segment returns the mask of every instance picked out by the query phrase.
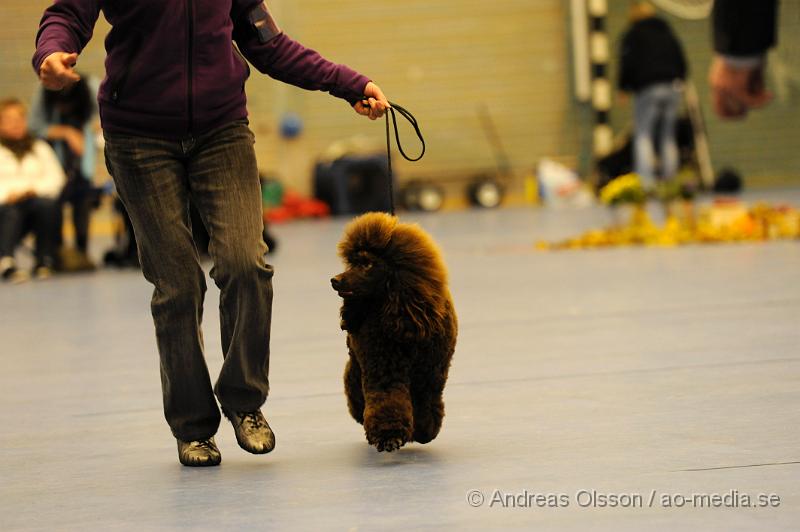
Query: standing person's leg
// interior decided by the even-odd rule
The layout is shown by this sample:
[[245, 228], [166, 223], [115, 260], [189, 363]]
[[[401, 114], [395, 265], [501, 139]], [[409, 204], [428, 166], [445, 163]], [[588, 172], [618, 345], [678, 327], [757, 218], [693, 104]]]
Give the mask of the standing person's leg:
[[272, 267], [263, 260], [267, 249], [262, 237], [263, 227], [261, 192], [253, 143], [255, 138], [244, 121], [237, 121], [200, 137], [195, 152], [189, 164], [189, 183], [193, 201], [208, 230], [210, 239], [209, 252], [214, 262], [211, 275], [220, 290], [220, 311], [222, 346], [224, 361], [215, 389], [224, 412], [234, 425], [240, 445], [251, 453], [267, 453], [274, 445], [274, 437], [259, 410], [268, 395], [269, 348], [272, 302]]
[[664, 180], [669, 180], [675, 177], [677, 173], [679, 165], [679, 153], [676, 134], [676, 126], [678, 111], [680, 104], [681, 92], [671, 84], [665, 87], [661, 99], [661, 122], [660, 141], [661, 175]]
[[62, 196], [58, 201], [59, 203], [58, 214], [55, 222], [57, 227], [54, 233], [54, 248], [58, 253], [64, 246], [63, 238], [63, 234], [64, 218], [63, 213], [65, 202]]
[[77, 250], [86, 255], [88, 248], [88, 242], [90, 218], [91, 208], [90, 199], [85, 195], [76, 199], [72, 204], [72, 219], [75, 230], [75, 243]]
[[90, 200], [89, 195], [91, 191], [91, 186], [87, 180], [80, 174], [70, 178], [64, 188], [61, 195], [61, 200], [64, 204], [68, 203], [71, 208], [71, 218], [75, 233], [75, 247], [80, 251], [85, 253], [87, 249], [89, 224]]
[[[159, 353], [165, 417], [175, 437], [184, 442], [208, 440], [215, 434], [219, 426], [220, 414], [214, 397], [204, 356], [201, 326], [205, 281], [189, 227], [188, 202], [189, 195], [182, 143], [136, 137], [107, 135], [106, 160], [134, 229], [144, 276], [155, 286], [151, 304]], [[214, 465], [206, 463], [190, 465]]]
[[652, 89], [649, 87], [635, 94], [634, 115], [634, 165], [635, 171], [640, 177], [645, 188], [653, 188], [655, 184], [655, 161], [656, 157], [653, 136], [658, 113], [658, 104]]

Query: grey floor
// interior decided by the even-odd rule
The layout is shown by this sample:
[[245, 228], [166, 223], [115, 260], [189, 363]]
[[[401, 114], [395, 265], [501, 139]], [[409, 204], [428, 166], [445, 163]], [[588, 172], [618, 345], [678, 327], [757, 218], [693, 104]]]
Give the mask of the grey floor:
[[[224, 458], [221, 468], [189, 469], [177, 464], [175, 444], [161, 416], [157, 357], [148, 310], [149, 287], [137, 272], [108, 271], [17, 286], [0, 286], [0, 364], [0, 530], [86, 530], [133, 529], [280, 530], [520, 529], [681, 530], [798, 530], [800, 519], [800, 242], [652, 249], [624, 249], [544, 253], [532, 249], [537, 238], [560, 239], [608, 221], [604, 209], [574, 210], [523, 209], [402, 216], [419, 222], [434, 235], [445, 251], [462, 328], [446, 395], [447, 414], [442, 434], [428, 446], [411, 445], [392, 455], [379, 454], [366, 444], [360, 427], [348, 417], [340, 379], [345, 361], [344, 335], [338, 328], [338, 301], [327, 280], [341, 269], [334, 250], [345, 220], [302, 222], [276, 228], [282, 247], [273, 262], [276, 267], [271, 376], [272, 394], [264, 410], [277, 434], [277, 450], [268, 456], [251, 456], [239, 449], [225, 421], [217, 437]], [[209, 364], [214, 375], [220, 366], [216, 288], [209, 289], [205, 334]], [[493, 498], [528, 494], [558, 497], [560, 507], [502, 506]], [[741, 508], [742, 496], [774, 495], [769, 508]], [[739, 508], [697, 508], [713, 494], [741, 503]], [[591, 507], [589, 493], [629, 506], [640, 495], [642, 507]], [[800, 191], [783, 191], [763, 196], [800, 205]], [[666, 496], [681, 507], [663, 508]]]

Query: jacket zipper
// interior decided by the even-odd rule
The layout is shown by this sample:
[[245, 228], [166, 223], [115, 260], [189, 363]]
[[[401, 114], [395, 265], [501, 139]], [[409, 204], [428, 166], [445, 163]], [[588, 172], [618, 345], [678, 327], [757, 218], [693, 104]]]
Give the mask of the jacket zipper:
[[187, 88], [188, 110], [188, 132], [190, 135], [193, 131], [193, 46], [193, 34], [194, 30], [193, 17], [193, 0], [186, 0], [187, 9], [188, 27], [187, 31], [188, 35], [188, 55], [187, 59], [188, 65], [188, 84]]

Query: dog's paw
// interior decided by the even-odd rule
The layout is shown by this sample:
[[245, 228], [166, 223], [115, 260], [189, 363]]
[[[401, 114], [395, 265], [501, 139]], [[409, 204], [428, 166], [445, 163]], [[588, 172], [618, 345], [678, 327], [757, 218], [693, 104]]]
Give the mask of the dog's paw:
[[399, 426], [397, 427], [385, 427], [380, 430], [376, 430], [368, 431], [367, 436], [368, 443], [372, 445], [380, 452], [392, 452], [397, 450], [410, 441], [411, 433], [405, 427]]
[[376, 447], [379, 452], [392, 452], [397, 450], [401, 448], [405, 443], [402, 438], [396, 437], [398, 438], [392, 438], [385, 440], [381, 440], [375, 443]]

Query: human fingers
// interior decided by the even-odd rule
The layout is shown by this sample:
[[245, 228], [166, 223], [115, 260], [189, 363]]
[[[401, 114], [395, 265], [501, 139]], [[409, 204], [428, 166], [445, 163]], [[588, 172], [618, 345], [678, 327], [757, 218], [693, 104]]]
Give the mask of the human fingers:
[[712, 107], [717, 115], [721, 118], [741, 118], [747, 114], [747, 73], [743, 70], [730, 67], [722, 58], [716, 57], [709, 68], [709, 83], [711, 90]]
[[376, 120], [382, 116], [382, 112], [379, 107], [380, 103], [377, 99], [371, 97], [368, 99], [369, 105], [369, 118], [372, 120]]
[[723, 90], [714, 90], [712, 93], [712, 100], [714, 111], [720, 118], [727, 119], [735, 119], [744, 118], [747, 114], [748, 106], [742, 102], [734, 95]]
[[764, 76], [764, 68], [763, 64], [758, 67], [751, 70], [748, 77], [746, 96], [745, 100], [750, 107], [755, 108], [759, 108], [765, 106], [774, 99], [774, 95], [766, 89], [766, 84]]
[[353, 106], [357, 113], [366, 116], [372, 120], [376, 120], [381, 114], [376, 110], [379, 104], [374, 98], [365, 97]]
[[82, 132], [70, 127], [65, 138], [69, 149], [76, 155], [81, 157], [84, 153], [84, 137]]
[[369, 106], [365, 102], [364, 100], [360, 100], [353, 105], [354, 110], [360, 115], [365, 116], [369, 116], [370, 112]]
[[370, 100], [371, 118], [376, 119], [382, 117], [391, 106], [387, 98], [379, 86], [373, 82], [369, 82], [364, 90], [365, 94]]
[[56, 52], [49, 55], [42, 64], [40, 71], [40, 78], [45, 87], [52, 90], [60, 90], [75, 83], [80, 80], [80, 77], [73, 69], [77, 61], [78, 54], [74, 53]]

